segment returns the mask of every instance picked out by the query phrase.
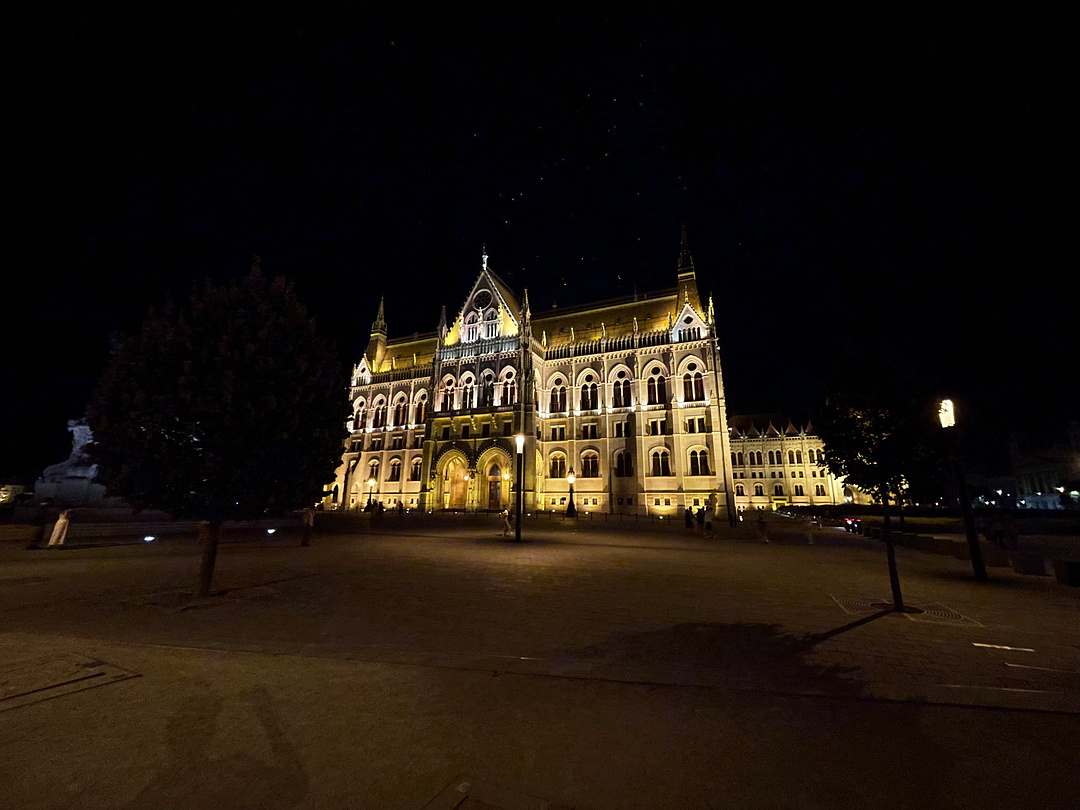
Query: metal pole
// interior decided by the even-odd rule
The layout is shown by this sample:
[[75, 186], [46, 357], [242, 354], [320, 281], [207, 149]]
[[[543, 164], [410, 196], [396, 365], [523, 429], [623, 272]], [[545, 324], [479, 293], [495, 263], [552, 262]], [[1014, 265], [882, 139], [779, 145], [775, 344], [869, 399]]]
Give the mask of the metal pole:
[[515, 541], [521, 542], [521, 530], [523, 499], [523, 453], [519, 450], [517, 455], [516, 486], [516, 508], [515, 531]]
[[989, 581], [979, 542], [970, 498], [967, 491], [966, 480], [961, 461], [956, 456], [951, 460], [953, 468], [967, 539], [975, 581], [984, 582]]

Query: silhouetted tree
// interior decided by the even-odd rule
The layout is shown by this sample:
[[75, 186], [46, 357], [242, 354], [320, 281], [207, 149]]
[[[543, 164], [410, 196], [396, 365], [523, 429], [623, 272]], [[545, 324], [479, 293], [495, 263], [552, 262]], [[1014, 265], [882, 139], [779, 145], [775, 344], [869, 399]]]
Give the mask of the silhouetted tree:
[[316, 502], [339, 464], [347, 405], [341, 395], [343, 375], [330, 347], [318, 337], [314, 322], [284, 279], [264, 280], [257, 263], [242, 281], [218, 287], [208, 281], [191, 296], [187, 309], [167, 304], [160, 314], [151, 309], [138, 334], [116, 345], [87, 411], [94, 438], [90, 451], [106, 489], [140, 508], [157, 507], [175, 516], [202, 519], [203, 554], [198, 589], [200, 597], [209, 594], [221, 525], [225, 520], [270, 517]]
[[884, 532], [894, 604], [898, 611], [903, 607], [891, 531], [889, 501], [913, 480], [920, 480], [925, 470], [933, 469], [934, 452], [931, 445], [934, 436], [929, 410], [917, 397], [899, 392], [890, 386], [869, 386], [853, 391], [837, 391], [830, 394], [823, 409], [814, 420], [815, 427], [824, 444], [824, 464], [832, 474], [872, 495], [883, 506]]

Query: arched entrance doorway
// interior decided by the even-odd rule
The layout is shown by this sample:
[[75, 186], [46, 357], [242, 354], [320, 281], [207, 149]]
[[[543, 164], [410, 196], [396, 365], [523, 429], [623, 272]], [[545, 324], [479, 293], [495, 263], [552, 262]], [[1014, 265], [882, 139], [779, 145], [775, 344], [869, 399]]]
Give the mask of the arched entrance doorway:
[[450, 459], [445, 466], [441, 479], [441, 492], [442, 508], [447, 509], [464, 509], [467, 502], [467, 492], [468, 484], [466, 463], [461, 457]]
[[487, 508], [490, 510], [501, 510], [503, 506], [504, 473], [508, 481], [508, 474], [505, 474], [498, 464], [493, 463], [487, 471], [488, 491]]

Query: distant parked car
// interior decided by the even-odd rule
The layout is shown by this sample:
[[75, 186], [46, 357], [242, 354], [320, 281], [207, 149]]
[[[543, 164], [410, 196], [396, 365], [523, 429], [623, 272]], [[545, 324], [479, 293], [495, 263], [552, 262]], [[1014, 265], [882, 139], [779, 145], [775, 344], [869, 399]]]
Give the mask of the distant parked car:
[[848, 532], [856, 533], [860, 533], [861, 525], [861, 519], [856, 517], [846, 517], [844, 520], [845, 527]]

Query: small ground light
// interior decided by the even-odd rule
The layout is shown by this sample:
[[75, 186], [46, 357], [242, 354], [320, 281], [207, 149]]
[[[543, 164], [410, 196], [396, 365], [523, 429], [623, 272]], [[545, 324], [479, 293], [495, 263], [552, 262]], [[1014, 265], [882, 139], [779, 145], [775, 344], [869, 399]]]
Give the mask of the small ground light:
[[276, 532], [276, 528], [268, 528], [266, 531], [267, 534], [270, 535], [274, 534]]
[[147, 543], [153, 542], [156, 538], [152, 535], [147, 535], [143, 537], [143, 541]]

